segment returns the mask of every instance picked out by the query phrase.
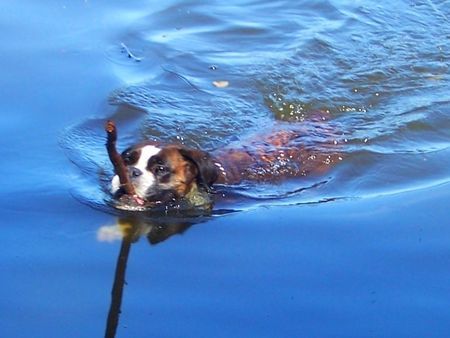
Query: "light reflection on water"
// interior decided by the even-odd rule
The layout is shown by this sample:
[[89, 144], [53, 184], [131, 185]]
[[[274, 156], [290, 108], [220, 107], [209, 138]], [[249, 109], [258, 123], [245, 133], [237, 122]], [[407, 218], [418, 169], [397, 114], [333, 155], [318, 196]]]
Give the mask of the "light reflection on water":
[[[256, 203], [252, 201], [277, 196], [285, 204], [308, 203], [337, 198], [350, 198], [389, 193], [437, 184], [448, 180], [448, 157], [450, 121], [448, 111], [450, 105], [448, 67], [448, 25], [435, 19], [439, 9], [421, 5], [399, 4], [402, 10], [393, 12], [374, 5], [320, 3], [320, 13], [313, 4], [296, 5], [282, 2], [273, 3], [253, 2], [238, 10], [235, 6], [206, 5], [198, 3], [176, 4], [161, 11], [153, 12], [130, 24], [129, 29], [118, 38], [122, 41], [108, 51], [108, 56], [126, 85], [113, 92], [110, 97], [111, 117], [119, 121], [122, 131], [122, 147], [145, 138], [180, 143], [206, 150], [217, 149], [282, 121], [308, 125], [308, 115], [316, 111], [331, 112], [334, 139], [346, 160], [325, 176], [274, 186], [247, 186], [233, 190], [238, 193], [244, 188], [248, 208]], [[110, 174], [103, 147], [102, 119], [82, 122], [68, 129], [62, 141], [75, 163], [92, 177], [99, 171]], [[82, 199], [91, 199], [90, 203], [101, 205], [107, 196], [102, 193], [88, 195], [78, 192]], [[226, 88], [213, 88], [213, 80], [227, 80], [231, 85]], [[328, 182], [319, 189], [305, 189], [323, 180]], [[311, 133], [304, 141], [315, 143]], [[88, 185], [96, 184], [91, 178]]]
[[[224, 337], [298, 336], [300, 324], [308, 336], [434, 336], [429, 327], [448, 333], [448, 198], [450, 129], [448, 1], [378, 3], [366, 1], [188, 1], [157, 2], [145, 0], [133, 2], [55, 1], [25, 2], [5, 1], [2, 17], [5, 41], [2, 47], [2, 111], [6, 117], [0, 124], [3, 135], [1, 208], [4, 218], [2, 236], [1, 337], [102, 336], [121, 242], [124, 251], [131, 249], [118, 337], [139, 337], [150, 331], [154, 336], [217, 336], [217, 327]], [[336, 141], [344, 160], [323, 175], [275, 184], [247, 184], [219, 188], [218, 202], [212, 215], [152, 215], [134, 222], [109, 207], [108, 181], [113, 173], [104, 146], [103, 120], [113, 118], [120, 127], [120, 148], [142, 139], [152, 138], [210, 150], [220, 148], [277, 125], [300, 125], [310, 131], [303, 140], [320, 149], [323, 135], [315, 135], [308, 118], [318, 111], [329, 111], [332, 140]], [[228, 80], [228, 88], [215, 88], [212, 81]], [[66, 161], [59, 144], [73, 164]], [[102, 211], [91, 210], [77, 201]]]

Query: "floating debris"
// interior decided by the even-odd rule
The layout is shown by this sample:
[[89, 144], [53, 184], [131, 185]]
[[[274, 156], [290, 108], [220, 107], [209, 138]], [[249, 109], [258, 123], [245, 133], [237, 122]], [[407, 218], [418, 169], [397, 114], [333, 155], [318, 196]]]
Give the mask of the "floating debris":
[[122, 41], [121, 46], [123, 50], [123, 51], [127, 53], [128, 58], [130, 58], [137, 62], [143, 61], [142, 60], [142, 58], [135, 56], [125, 44]]
[[229, 86], [229, 81], [224, 81], [224, 80], [222, 81], [214, 81], [212, 82], [215, 87], [220, 88], [225, 88]]

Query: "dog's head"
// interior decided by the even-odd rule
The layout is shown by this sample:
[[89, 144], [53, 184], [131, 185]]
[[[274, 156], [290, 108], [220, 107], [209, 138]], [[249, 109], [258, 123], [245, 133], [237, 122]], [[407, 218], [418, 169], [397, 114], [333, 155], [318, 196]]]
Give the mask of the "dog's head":
[[[209, 192], [212, 185], [217, 179], [217, 170], [212, 158], [208, 153], [175, 145], [160, 147], [154, 144], [148, 143], [141, 143], [126, 149], [121, 155], [128, 170], [130, 179], [135, 189], [137, 195], [148, 202], [167, 202], [177, 200], [186, 197], [193, 191], [201, 190]], [[116, 174], [112, 180], [111, 185], [111, 192], [116, 196], [120, 196], [122, 192], [120, 185], [119, 178]]]

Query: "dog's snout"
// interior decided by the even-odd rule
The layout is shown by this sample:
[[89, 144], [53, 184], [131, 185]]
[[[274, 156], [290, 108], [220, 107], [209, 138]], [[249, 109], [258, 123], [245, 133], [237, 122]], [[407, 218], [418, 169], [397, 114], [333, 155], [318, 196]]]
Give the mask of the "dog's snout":
[[143, 174], [141, 170], [135, 167], [132, 167], [128, 170], [130, 171], [130, 175], [135, 178], [136, 177], [138, 177], [142, 175]]

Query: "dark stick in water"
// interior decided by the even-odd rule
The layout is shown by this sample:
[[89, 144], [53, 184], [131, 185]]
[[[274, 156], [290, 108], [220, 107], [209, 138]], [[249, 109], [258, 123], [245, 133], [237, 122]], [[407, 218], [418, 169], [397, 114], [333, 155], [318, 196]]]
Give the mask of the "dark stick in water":
[[141, 205], [145, 202], [136, 194], [135, 189], [128, 176], [128, 171], [124, 162], [121, 156], [116, 148], [117, 136], [117, 129], [113, 121], [108, 120], [105, 126], [105, 130], [107, 134], [107, 141], [106, 146], [110, 160], [113, 165], [115, 173], [118, 175], [121, 187], [122, 187], [126, 195], [131, 196], [137, 204]]
[[124, 236], [121, 246], [119, 255], [117, 260], [116, 267], [115, 276], [113, 286], [111, 293], [111, 302], [108, 315], [106, 328], [105, 333], [105, 338], [112, 338], [116, 337], [117, 328], [119, 323], [119, 319], [121, 311], [122, 300], [124, 288], [125, 280], [125, 276], [127, 264], [131, 246], [131, 239]]

